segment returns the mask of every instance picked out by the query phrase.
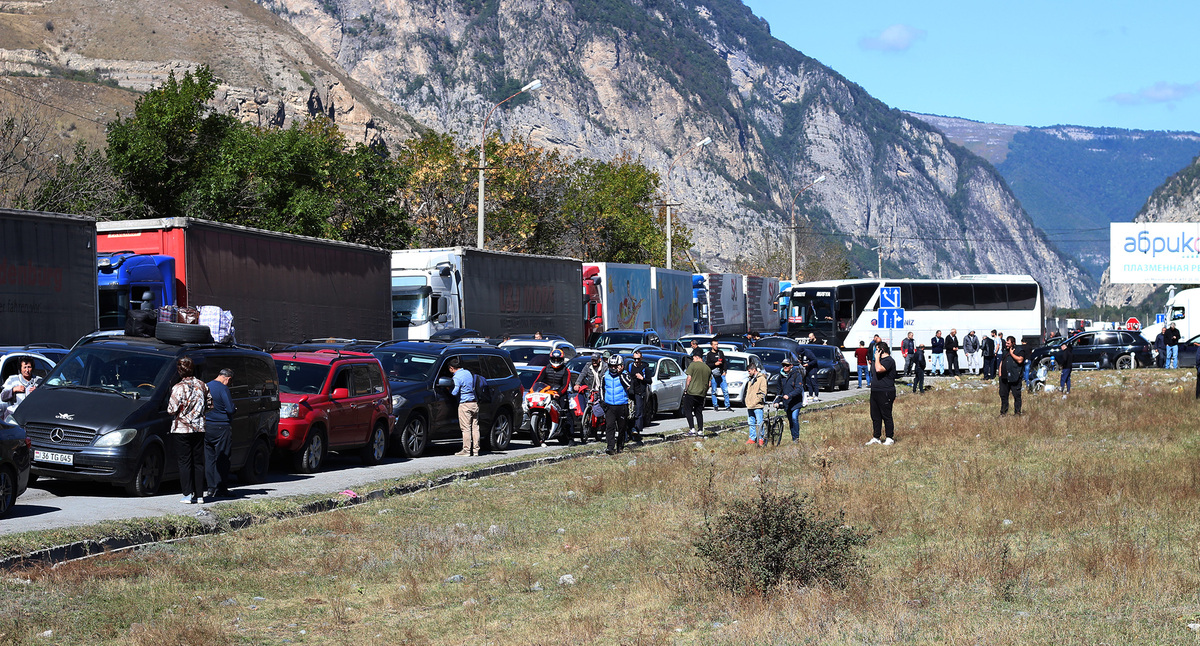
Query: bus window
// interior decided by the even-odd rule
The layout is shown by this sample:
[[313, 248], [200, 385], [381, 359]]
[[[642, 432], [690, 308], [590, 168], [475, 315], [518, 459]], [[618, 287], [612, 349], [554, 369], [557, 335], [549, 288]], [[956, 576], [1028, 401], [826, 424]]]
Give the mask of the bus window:
[[931, 283], [916, 283], [912, 285], [912, 302], [909, 308], [918, 311], [929, 311], [941, 309], [940, 302], [938, 285]]
[[974, 289], [976, 308], [982, 310], [1003, 310], [1008, 309], [1008, 302], [1007, 291], [1005, 285], [999, 284], [976, 284]]
[[971, 284], [952, 283], [944, 283], [939, 286], [942, 310], [971, 310], [975, 309], [975, 298]]
[[1037, 285], [1031, 284], [1014, 284], [1008, 286], [1008, 290], [1009, 308], [1017, 310], [1031, 310], [1036, 307], [1038, 290]]

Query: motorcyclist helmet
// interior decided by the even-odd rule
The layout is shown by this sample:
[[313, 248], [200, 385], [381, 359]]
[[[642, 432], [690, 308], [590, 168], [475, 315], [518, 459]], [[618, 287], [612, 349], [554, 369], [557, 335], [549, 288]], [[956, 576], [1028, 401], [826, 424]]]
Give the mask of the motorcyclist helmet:
[[550, 365], [556, 368], [561, 367], [565, 362], [565, 356], [562, 350], [557, 347], [550, 352], [549, 359]]
[[620, 355], [614, 354], [608, 358], [608, 365], [611, 371], [619, 371], [623, 364], [622, 358]]

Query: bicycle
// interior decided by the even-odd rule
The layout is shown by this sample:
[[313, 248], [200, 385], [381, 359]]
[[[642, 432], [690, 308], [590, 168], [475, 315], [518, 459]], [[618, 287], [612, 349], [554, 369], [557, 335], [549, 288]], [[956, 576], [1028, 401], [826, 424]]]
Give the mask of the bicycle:
[[766, 437], [767, 443], [773, 446], [779, 446], [782, 441], [784, 431], [785, 421], [787, 417], [786, 413], [782, 415], [771, 415], [772, 411], [778, 411], [780, 407], [780, 403], [777, 399], [769, 405], [766, 410], [766, 415], [763, 424], [763, 432]]

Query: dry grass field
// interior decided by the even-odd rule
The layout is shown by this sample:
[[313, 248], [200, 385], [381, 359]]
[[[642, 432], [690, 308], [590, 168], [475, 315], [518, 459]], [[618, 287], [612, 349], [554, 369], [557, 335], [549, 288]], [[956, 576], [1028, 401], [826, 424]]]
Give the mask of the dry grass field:
[[[1026, 397], [1026, 416], [999, 419], [996, 392], [970, 381], [897, 401], [897, 445], [865, 447], [870, 434], [867, 407], [861, 404], [805, 415], [800, 442], [766, 450], [746, 446], [740, 434], [659, 446], [611, 458], [598, 457], [259, 526], [230, 535], [202, 538], [61, 565], [6, 573], [0, 586], [0, 642], [71, 644], [670, 644], [1173, 644], [1199, 641], [1189, 623], [1200, 623], [1200, 448], [1192, 372], [1077, 373], [1076, 391], [1067, 401], [1050, 392]], [[692, 544], [704, 522], [734, 498], [754, 496], [758, 487], [810, 493], [819, 507], [875, 534], [862, 553], [862, 571], [843, 589], [784, 586], [767, 596], [734, 594], [717, 588]]]

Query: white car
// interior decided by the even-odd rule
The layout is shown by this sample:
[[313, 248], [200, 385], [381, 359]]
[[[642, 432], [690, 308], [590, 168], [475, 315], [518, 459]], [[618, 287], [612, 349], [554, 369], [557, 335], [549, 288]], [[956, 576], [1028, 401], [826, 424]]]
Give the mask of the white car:
[[547, 365], [550, 352], [555, 349], [562, 349], [566, 361], [574, 358], [577, 353], [575, 347], [568, 341], [557, 339], [536, 340], [532, 339], [518, 339], [503, 342], [498, 347], [509, 352], [515, 366], [538, 365]]
[[[755, 355], [743, 352], [725, 351], [726, 368], [725, 373], [725, 384], [728, 389], [730, 402], [740, 404], [744, 403], [744, 395], [745, 385], [749, 378], [748, 365], [752, 363], [757, 366], [760, 374], [766, 374], [760, 358]], [[718, 394], [718, 402], [723, 403], [723, 397]], [[713, 392], [710, 384], [709, 393]]]
[[686, 375], [674, 359], [667, 357], [659, 357], [647, 356], [643, 359], [654, 367], [650, 398], [647, 404], [647, 423], [657, 414], [665, 412], [675, 414], [680, 410], [684, 389], [686, 385]]
[[[57, 349], [34, 346], [26, 346], [27, 350], [10, 347], [0, 347], [0, 385], [6, 382], [11, 376], [19, 373], [21, 361], [25, 359], [32, 359], [34, 366], [33, 377], [43, 379], [56, 364], [56, 360], [61, 359], [66, 353], [66, 349]], [[0, 420], [6, 420], [18, 406], [0, 402]]]

